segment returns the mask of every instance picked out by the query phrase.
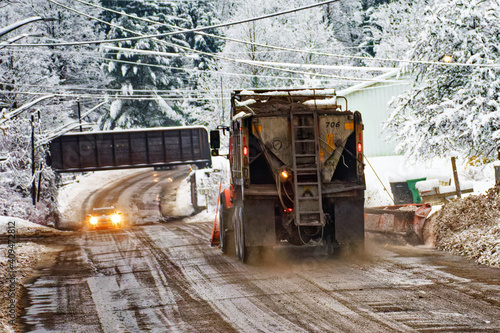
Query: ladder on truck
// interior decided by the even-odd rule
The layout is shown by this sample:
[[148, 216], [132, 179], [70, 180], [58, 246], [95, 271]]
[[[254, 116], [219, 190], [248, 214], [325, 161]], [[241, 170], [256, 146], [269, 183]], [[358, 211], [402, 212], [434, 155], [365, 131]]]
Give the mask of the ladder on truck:
[[318, 117], [316, 111], [291, 111], [290, 115], [292, 144], [292, 153], [294, 176], [294, 200], [295, 220], [296, 226], [325, 226], [325, 221], [322, 204], [321, 173], [321, 162], [319, 158], [318, 135]]

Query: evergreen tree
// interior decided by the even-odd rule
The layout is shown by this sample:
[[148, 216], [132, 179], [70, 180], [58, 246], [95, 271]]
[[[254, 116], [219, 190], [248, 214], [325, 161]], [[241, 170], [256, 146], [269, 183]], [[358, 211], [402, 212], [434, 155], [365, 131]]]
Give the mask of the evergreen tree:
[[[374, 23], [372, 17], [378, 10], [378, 6], [391, 2], [391, 0], [347, 0], [327, 5], [325, 11], [325, 18], [333, 32], [335, 37], [347, 47], [352, 49], [351, 54], [358, 56], [366, 56], [371, 57], [375, 56], [375, 42], [373, 31], [373, 27]], [[363, 64], [363, 61], [356, 60], [356, 64]], [[386, 18], [390, 20], [390, 16]]]
[[[386, 4], [380, 5], [370, 18], [370, 26], [375, 44], [374, 49], [377, 57], [382, 58], [399, 59], [406, 60], [410, 57], [416, 42], [418, 42], [420, 33], [424, 28], [423, 22], [435, 0], [413, 0], [415, 1], [403, 2], [396, 1]], [[399, 62], [396, 61], [391, 64], [384, 62], [379, 63], [383, 66], [400, 66]]]
[[[214, 16], [213, 7], [206, 1], [192, 1], [180, 3], [177, 8], [176, 12], [178, 19], [179, 28], [188, 29], [211, 26], [219, 22]], [[207, 53], [216, 53], [220, 51], [224, 44], [222, 40], [212, 37], [210, 37], [205, 34], [199, 34], [194, 32], [185, 33], [184, 35], [185, 40], [191, 49], [201, 51]], [[211, 58], [205, 55], [200, 55], [199, 57], [194, 59], [194, 67], [203, 70], [207, 69], [207, 61]], [[218, 35], [217, 29], [210, 29], [203, 32], [209, 34]]]
[[332, 31], [335, 38], [341, 42], [345, 46], [350, 48], [359, 46], [361, 43], [363, 35], [362, 24], [363, 20], [362, 5], [360, 0], [347, 0], [326, 5], [324, 16], [327, 23]]
[[[500, 51], [498, 45], [498, 36], [500, 36], [500, 5], [495, 1], [454, 0], [436, 4], [425, 18], [423, 31], [413, 49], [412, 59], [437, 62], [451, 55], [451, 65], [431, 65], [415, 64], [408, 67], [408, 77], [413, 79], [412, 88], [392, 102], [393, 112], [387, 124], [392, 138], [399, 143], [399, 150], [413, 156], [429, 157], [447, 154], [452, 150], [461, 152], [465, 156], [484, 156], [497, 147], [500, 136], [500, 70], [497, 66], [500, 62]], [[467, 64], [462, 66], [452, 63]]]
[[[203, 69], [206, 61], [204, 56], [186, 57], [187, 53], [190, 49], [213, 53], [218, 51], [218, 42], [211, 37], [186, 33], [158, 38], [135, 40], [117, 43], [115, 45], [121, 48], [163, 52], [172, 55], [147, 55], [121, 50], [107, 50], [105, 56], [109, 60], [107, 67], [112, 80], [108, 87], [122, 91], [115, 95], [116, 99], [108, 113], [101, 118], [101, 126], [105, 128], [124, 127], [124, 128], [139, 127], [171, 126], [183, 123], [185, 117], [178, 106], [168, 103], [163, 94], [171, 90], [195, 88], [195, 84], [186, 69], [198, 68]], [[146, 35], [159, 34], [211, 24], [210, 16], [212, 8], [208, 2], [196, 1], [186, 4], [175, 2], [156, 2], [128, 1], [124, 3], [120, 1], [103, 1], [104, 6], [116, 6], [112, 8], [150, 21], [146, 22], [131, 17], [105, 11], [102, 16], [116, 27], [104, 27], [109, 39], [137, 36], [139, 34]]]

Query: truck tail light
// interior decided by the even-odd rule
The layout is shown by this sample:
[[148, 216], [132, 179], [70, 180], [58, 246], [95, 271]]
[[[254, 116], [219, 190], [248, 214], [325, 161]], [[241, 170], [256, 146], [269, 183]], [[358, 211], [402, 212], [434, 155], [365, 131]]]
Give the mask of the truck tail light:
[[248, 129], [246, 126], [241, 126], [241, 143], [242, 165], [243, 176], [244, 186], [247, 187], [250, 185], [249, 152], [249, 150], [248, 143], [249, 145]]
[[357, 169], [358, 183], [364, 183], [364, 174], [363, 151], [363, 129], [362, 116], [357, 110], [354, 114], [354, 126], [356, 138], [357, 163]]
[[230, 163], [233, 163], [233, 136], [230, 137], [230, 142], [229, 147], [230, 145], [229, 153], [229, 157]]

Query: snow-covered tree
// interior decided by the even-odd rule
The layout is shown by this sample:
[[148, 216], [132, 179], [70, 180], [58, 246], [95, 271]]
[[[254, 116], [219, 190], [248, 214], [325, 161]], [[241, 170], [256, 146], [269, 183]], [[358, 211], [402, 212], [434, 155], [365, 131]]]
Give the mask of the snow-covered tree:
[[[184, 116], [178, 105], [171, 103], [163, 96], [173, 89], [194, 89], [197, 82], [192, 80], [189, 69], [197, 68], [202, 69], [206, 67], [205, 56], [193, 55], [188, 56], [190, 49], [210, 53], [217, 52], [220, 44], [212, 37], [187, 33], [163, 37], [135, 40], [116, 43], [120, 50], [107, 49], [106, 58], [110, 59], [107, 68], [112, 79], [109, 87], [121, 91], [115, 95], [116, 99], [108, 113], [102, 119], [101, 126], [105, 128], [124, 127], [124, 128], [166, 126], [178, 125], [184, 122]], [[108, 12], [102, 14], [115, 26], [105, 26], [108, 38], [118, 38], [165, 33], [214, 24], [210, 14], [214, 11], [209, 2], [199, 0], [190, 3], [127, 1], [126, 3], [113, 1], [103, 1], [103, 5], [145, 19], [149, 21], [139, 20], [132, 17]], [[162, 52], [166, 55], [146, 55], [122, 49], [130, 49]]]
[[[279, 46], [284, 48], [328, 52], [337, 52], [343, 49], [342, 44], [335, 39], [327, 24], [323, 19], [320, 7], [307, 10], [272, 18], [229, 27], [226, 33], [228, 37], [252, 43]], [[243, 44], [229, 41], [221, 54], [227, 58], [252, 61], [267, 61], [279, 63], [295, 63], [304, 65], [299, 71], [309, 71], [308, 64], [337, 64], [337, 59], [321, 56], [311, 53], [298, 53], [273, 49], [253, 44]], [[246, 74], [250, 76], [237, 78], [237, 87], [260, 87], [304, 85], [304, 81], [314, 77], [314, 75], [310, 77], [248, 64], [237, 62], [224, 61], [223, 71]], [[305, 6], [309, 2], [300, 0], [288, 1], [281, 0], [272, 2], [260, 0], [252, 3], [241, 2], [235, 12], [235, 16], [231, 19], [236, 20], [260, 16], [282, 10], [285, 8]]]
[[[374, 23], [373, 17], [379, 11], [379, 7], [387, 3], [391, 2], [391, 0], [346, 0], [333, 3], [326, 6], [324, 15], [333, 33], [335, 38], [342, 42], [344, 46], [348, 48], [350, 54], [358, 56], [371, 57], [375, 55], [375, 50], [376, 38], [373, 32], [374, 27], [378, 27]], [[365, 63], [360, 60], [353, 61], [360, 66]], [[391, 17], [385, 17], [385, 19], [390, 21]], [[394, 3], [401, 3], [397, 1]]]
[[[190, 29], [198, 27], [209, 27], [219, 22], [214, 16], [214, 8], [205, 1], [189, 1], [178, 5], [176, 9], [177, 22], [179, 27], [185, 29]], [[205, 34], [199, 34], [194, 32], [190, 32], [183, 35], [190, 49], [200, 51], [206, 53], [215, 53], [219, 52], [224, 44], [222, 40], [217, 38], [212, 37]], [[210, 57], [206, 55], [200, 54], [199, 56], [194, 58], [194, 67], [201, 70], [207, 69], [207, 62]], [[208, 34], [219, 35], [216, 29], [210, 29], [203, 32]]]
[[[401, 60], [406, 60], [410, 58], [413, 48], [418, 41], [420, 32], [425, 28], [422, 22], [424, 17], [431, 12], [429, 11], [435, 0], [415, 0], [406, 2], [395, 1], [378, 6], [376, 11], [374, 11], [370, 17], [370, 27], [374, 42], [374, 51], [377, 58], [385, 58]], [[390, 65], [397, 66], [401, 65], [395, 60], [392, 64], [385, 62], [381, 62], [380, 65], [386, 66]]]
[[[40, 139], [48, 133], [74, 118], [71, 106], [76, 102], [63, 97], [47, 99], [22, 113], [15, 119], [4, 123], [0, 132], [0, 156], [6, 159], [0, 166], [0, 214], [26, 218], [32, 221], [44, 223], [55, 219], [56, 198], [55, 175], [44, 163], [47, 148], [38, 144]], [[100, 87], [100, 71], [96, 61], [97, 52], [91, 47], [19, 47], [1, 46], [0, 51], [0, 112], [6, 114], [41, 96], [53, 93], [66, 94], [73, 91], [83, 92], [87, 89]], [[89, 19], [67, 9], [43, 0], [17, 0], [6, 3], [0, 12], [0, 26], [3, 27], [33, 16], [57, 19], [53, 21], [39, 21], [28, 24], [0, 37], [0, 41], [19, 43], [37, 43], [96, 39], [93, 24]], [[35, 159], [36, 171], [34, 178], [32, 174], [30, 123], [30, 111], [36, 114], [40, 111], [40, 120], [37, 124], [35, 139], [37, 143]], [[33, 179], [41, 183], [40, 199], [35, 208], [31, 201], [31, 188]], [[73, 0], [64, 2], [65, 5], [80, 11], [88, 8]]]
[[333, 33], [336, 39], [342, 42], [345, 47], [356, 47], [361, 44], [363, 35], [362, 22], [363, 17], [361, 0], [346, 0], [344, 1], [339, 1], [325, 6], [324, 15], [325, 19]]
[[[240, 40], [248, 43], [240, 43], [235, 41], [227, 40], [224, 49], [219, 58], [210, 64], [210, 71], [202, 74], [199, 83], [200, 92], [206, 97], [203, 107], [194, 117], [200, 122], [209, 120], [227, 124], [227, 120], [221, 119], [223, 105], [227, 109], [229, 105], [228, 96], [233, 89], [257, 87], [294, 87], [307, 85], [316, 87], [327, 85], [331, 86], [333, 80], [315, 75], [315, 70], [308, 67], [309, 63], [321, 65], [342, 63], [338, 59], [305, 52], [301, 53], [274, 49], [262, 46], [267, 45], [278, 46], [282, 48], [330, 52], [341, 52], [343, 48], [342, 44], [333, 37], [331, 30], [323, 18], [322, 11], [319, 7], [295, 13], [233, 26], [226, 29], [224, 35], [233, 40]], [[286, 8], [303, 6], [310, 3], [302, 0], [286, 1], [280, 0], [272, 2], [260, 0], [251, 3], [243, 1], [235, 1], [233, 15], [228, 21], [235, 21], [264, 15], [280, 11]], [[247, 63], [256, 61], [277, 63], [289, 63], [302, 64], [303, 68], [291, 68], [286, 65], [272, 65], [278, 69], [271, 69], [269, 65], [254, 65]], [[311, 75], [299, 74], [288, 71], [280, 71], [279, 68], [301, 71], [311, 71]], [[221, 98], [220, 92], [224, 93], [224, 102]], [[229, 112], [225, 111], [226, 118]]]
[[460, 152], [465, 156], [475, 156], [486, 155], [498, 146], [500, 135], [500, 69], [498, 65], [500, 61], [499, 39], [500, 33], [500, 7], [497, 1], [459, 0], [451, 0], [437, 3], [424, 18], [423, 28], [413, 49], [412, 60], [437, 62], [451, 55], [451, 64], [413, 64], [406, 69], [407, 77], [413, 80], [412, 88], [394, 100], [391, 105], [394, 110], [386, 125], [392, 139], [399, 143], [397, 149], [409, 155], [427, 157], [446, 154], [451, 150]]

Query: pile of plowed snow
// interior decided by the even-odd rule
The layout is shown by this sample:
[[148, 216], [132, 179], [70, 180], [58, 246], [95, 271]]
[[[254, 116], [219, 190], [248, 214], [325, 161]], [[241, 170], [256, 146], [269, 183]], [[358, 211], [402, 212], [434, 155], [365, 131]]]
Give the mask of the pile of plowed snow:
[[436, 213], [428, 220], [426, 233], [428, 237], [428, 243], [435, 246], [439, 249], [465, 256], [471, 259], [475, 259], [479, 263], [495, 267], [500, 267], [500, 194], [498, 190], [492, 189], [485, 194], [477, 195], [472, 195], [465, 198], [455, 200], [444, 205], [441, 210]]
[[21, 219], [13, 217], [0, 216], [0, 235], [5, 235], [10, 234], [15, 235], [16, 238], [21, 237], [42, 237], [47, 236], [68, 235], [72, 233], [68, 232], [62, 231], [56, 229], [44, 226]]

